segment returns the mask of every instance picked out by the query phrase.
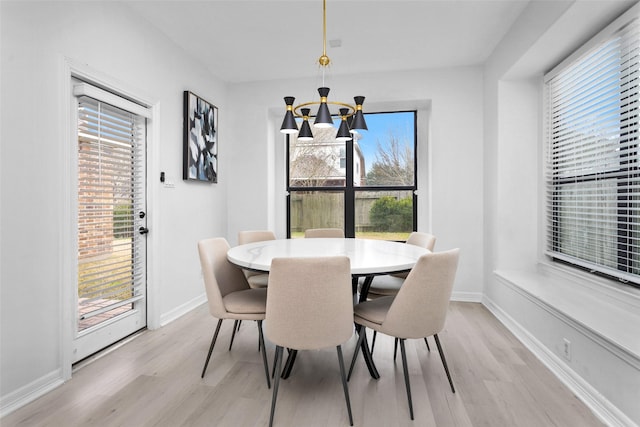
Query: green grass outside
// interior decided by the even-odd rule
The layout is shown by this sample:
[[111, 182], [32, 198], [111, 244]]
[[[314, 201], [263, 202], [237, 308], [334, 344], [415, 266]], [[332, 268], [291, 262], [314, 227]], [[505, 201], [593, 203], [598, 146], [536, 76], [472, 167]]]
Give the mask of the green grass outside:
[[[386, 240], [397, 241], [405, 241], [408, 237], [410, 233], [408, 232], [358, 232], [356, 235], [357, 238], [368, 239]], [[291, 232], [291, 238], [304, 238], [304, 232]]]
[[[127, 299], [132, 297], [132, 284], [131, 280], [132, 264], [130, 249], [115, 251], [110, 254], [91, 261], [80, 261], [78, 265], [78, 297], [97, 298], [103, 296], [108, 299], [121, 300]], [[124, 243], [124, 247], [127, 248], [126, 241], [130, 241], [130, 239], [116, 239], [116, 242], [120, 242]], [[122, 291], [117, 291], [119, 287]], [[114, 290], [119, 292], [114, 294]], [[104, 291], [104, 295], [100, 294]]]

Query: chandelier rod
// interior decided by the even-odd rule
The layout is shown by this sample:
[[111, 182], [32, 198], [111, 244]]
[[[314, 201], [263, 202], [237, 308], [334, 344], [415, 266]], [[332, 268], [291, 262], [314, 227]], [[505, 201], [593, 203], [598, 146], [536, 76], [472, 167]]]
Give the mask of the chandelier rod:
[[326, 0], [323, 0], [323, 52], [318, 61], [321, 67], [322, 71], [322, 86], [325, 86], [325, 71], [326, 67], [330, 64], [330, 59], [326, 53]]
[[326, 56], [326, 0], [323, 0], [323, 56]]

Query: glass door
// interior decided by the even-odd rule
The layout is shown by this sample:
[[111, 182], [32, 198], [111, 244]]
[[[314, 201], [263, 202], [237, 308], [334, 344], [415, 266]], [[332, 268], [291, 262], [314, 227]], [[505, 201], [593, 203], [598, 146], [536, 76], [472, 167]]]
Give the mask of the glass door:
[[76, 329], [73, 352], [74, 363], [108, 346], [146, 326], [146, 205], [145, 155], [146, 151], [146, 118], [88, 96], [79, 96], [77, 114], [77, 309], [75, 317]]

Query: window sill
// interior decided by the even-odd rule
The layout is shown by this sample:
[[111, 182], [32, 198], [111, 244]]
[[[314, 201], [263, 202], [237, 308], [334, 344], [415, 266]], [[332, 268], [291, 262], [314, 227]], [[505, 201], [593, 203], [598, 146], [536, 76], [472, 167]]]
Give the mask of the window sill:
[[495, 274], [514, 288], [539, 304], [594, 334], [617, 348], [636, 362], [640, 361], [640, 337], [636, 328], [640, 323], [640, 290], [635, 288], [592, 278], [559, 266], [547, 264], [540, 264], [538, 269], [530, 271], [516, 270], [496, 270]]

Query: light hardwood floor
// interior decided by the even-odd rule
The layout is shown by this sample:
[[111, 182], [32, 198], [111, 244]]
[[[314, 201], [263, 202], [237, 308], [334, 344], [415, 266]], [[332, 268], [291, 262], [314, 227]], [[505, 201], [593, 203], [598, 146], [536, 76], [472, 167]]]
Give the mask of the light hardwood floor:
[[[230, 352], [228, 347], [233, 321], [225, 321], [205, 378], [201, 379], [200, 374], [216, 321], [208, 313], [206, 305], [159, 330], [146, 332], [117, 349], [74, 371], [72, 379], [57, 389], [0, 420], [2, 427], [19, 426], [263, 426], [268, 424], [271, 398], [257, 346], [257, 329], [254, 322], [244, 322]], [[456, 388], [456, 394], [451, 393], [433, 338], [429, 338], [432, 351], [428, 352], [422, 340], [407, 341], [407, 353], [416, 421], [410, 421], [400, 358], [393, 362], [393, 338], [378, 335], [374, 356], [381, 378], [372, 380], [360, 356], [349, 384], [355, 426], [576, 426], [585, 427], [603, 424], [479, 303], [451, 303], [445, 331], [439, 334]], [[341, 385], [335, 348], [300, 352], [290, 378], [280, 383], [275, 422], [276, 426], [349, 426]], [[355, 334], [343, 347], [347, 368], [356, 342]], [[267, 342], [270, 359], [275, 347]]]

